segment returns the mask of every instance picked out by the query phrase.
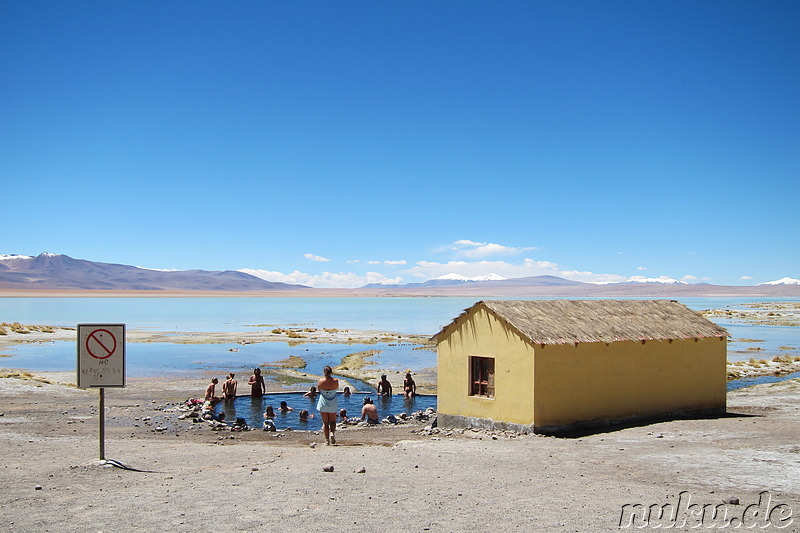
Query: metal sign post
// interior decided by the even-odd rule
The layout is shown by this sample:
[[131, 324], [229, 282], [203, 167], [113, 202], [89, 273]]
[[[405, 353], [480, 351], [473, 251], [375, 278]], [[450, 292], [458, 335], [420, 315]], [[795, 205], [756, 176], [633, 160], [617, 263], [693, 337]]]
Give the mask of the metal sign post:
[[78, 324], [77, 329], [77, 387], [82, 388], [99, 388], [99, 446], [100, 460], [105, 460], [105, 387], [125, 387], [125, 324]]
[[105, 459], [105, 388], [101, 387], [99, 390], [99, 460], [104, 461]]

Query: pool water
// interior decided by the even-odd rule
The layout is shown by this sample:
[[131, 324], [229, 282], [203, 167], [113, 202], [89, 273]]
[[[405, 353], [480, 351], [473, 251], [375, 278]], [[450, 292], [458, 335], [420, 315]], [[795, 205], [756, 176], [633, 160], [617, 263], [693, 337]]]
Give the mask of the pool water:
[[[322, 422], [316, 407], [317, 398], [308, 398], [299, 393], [275, 393], [267, 394], [262, 397], [239, 396], [232, 402], [219, 402], [216, 407], [216, 413], [224, 412], [226, 422], [232, 423], [238, 418], [244, 418], [250, 427], [259, 429], [263, 427], [264, 415], [267, 406], [272, 405], [276, 415], [273, 420], [278, 430], [289, 428], [296, 430], [320, 430]], [[346, 409], [348, 418], [360, 418], [364, 396], [370, 396], [377, 408], [381, 420], [391, 414], [396, 416], [402, 413], [410, 414], [417, 411], [423, 411], [429, 407], [437, 408], [437, 399], [436, 395], [418, 395], [410, 400], [401, 395], [387, 396], [379, 396], [372, 394], [355, 393], [349, 396], [338, 393], [337, 398], [340, 409]], [[315, 416], [304, 422], [299, 419], [299, 412], [304, 409]], [[293, 410], [286, 413], [279, 412], [280, 401], [285, 401]]]

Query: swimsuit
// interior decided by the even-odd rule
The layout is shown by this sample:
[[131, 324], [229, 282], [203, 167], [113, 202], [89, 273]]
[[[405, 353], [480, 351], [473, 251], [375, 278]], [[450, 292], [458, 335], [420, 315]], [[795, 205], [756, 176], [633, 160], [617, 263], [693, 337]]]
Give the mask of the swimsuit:
[[317, 404], [317, 410], [322, 413], [337, 413], [339, 412], [337, 397], [337, 390], [335, 389], [330, 390], [320, 389], [319, 392], [320, 393]]

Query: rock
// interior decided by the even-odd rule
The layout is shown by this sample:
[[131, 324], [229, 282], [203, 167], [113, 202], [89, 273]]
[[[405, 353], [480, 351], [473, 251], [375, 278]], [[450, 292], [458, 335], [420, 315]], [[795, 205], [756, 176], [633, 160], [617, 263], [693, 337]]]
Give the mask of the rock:
[[733, 505], [737, 505], [741, 504], [739, 498], [733, 497], [728, 497], [730, 498], [725, 498], [722, 503]]
[[315, 442], [313, 442], [309, 444], [309, 447], [313, 449], [317, 447], [317, 443]]
[[361, 467], [360, 469], [355, 472], [361, 474], [366, 473], [366, 469], [365, 467]]
[[334, 466], [330, 464], [327, 464], [322, 467], [323, 472], [333, 472], [334, 470]]
[[252, 467], [251, 470], [252, 472], [256, 472], [260, 470], [259, 469], [258, 467]]
[[43, 486], [39, 485], [37, 485], [33, 488], [36, 490], [43, 490]]

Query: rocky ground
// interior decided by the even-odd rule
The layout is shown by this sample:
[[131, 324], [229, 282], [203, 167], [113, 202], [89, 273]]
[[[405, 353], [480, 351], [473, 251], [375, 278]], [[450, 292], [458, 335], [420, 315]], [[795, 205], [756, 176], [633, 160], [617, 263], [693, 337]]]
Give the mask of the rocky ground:
[[[213, 431], [209, 425], [184, 419], [173, 407], [205, 384], [192, 380], [133, 379], [125, 389], [107, 389], [105, 456], [137, 470], [129, 470], [98, 464], [98, 393], [57, 384], [70, 379], [67, 374], [48, 374], [36, 379], [0, 378], [0, 445], [4, 449], [0, 472], [0, 521], [5, 531], [71, 532], [100, 531], [332, 531], [617, 531], [628, 504], [659, 505], [685, 503], [721, 506], [729, 519], [752, 515], [758, 502], [772, 512], [773, 526], [786, 525], [783, 531], [798, 531], [800, 521], [800, 483], [800, 380], [752, 387], [730, 392], [727, 417], [668, 421], [559, 438], [430, 427], [430, 421], [375, 428], [349, 428], [338, 431], [336, 446], [325, 446], [318, 432]], [[689, 530], [700, 522], [686, 512], [687, 524], [672, 530]]]

